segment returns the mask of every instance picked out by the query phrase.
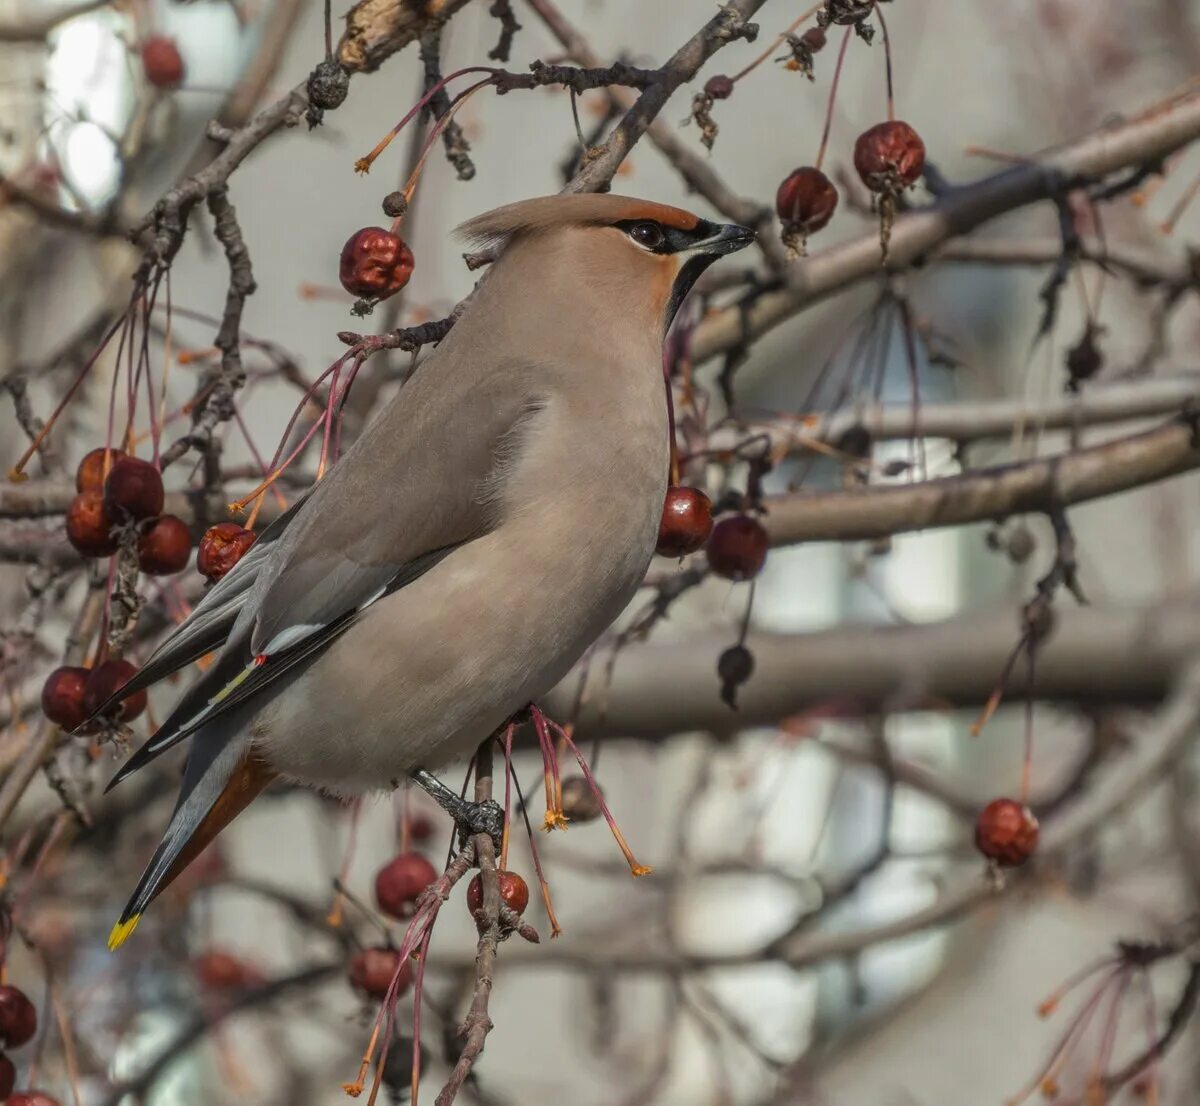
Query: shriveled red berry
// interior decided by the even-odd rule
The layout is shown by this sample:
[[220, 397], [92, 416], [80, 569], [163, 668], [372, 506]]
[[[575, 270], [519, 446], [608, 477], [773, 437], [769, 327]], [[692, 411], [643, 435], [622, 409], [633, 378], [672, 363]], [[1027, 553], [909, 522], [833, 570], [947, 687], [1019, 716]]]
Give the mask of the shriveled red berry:
[[164, 35], [152, 35], [144, 40], [141, 47], [141, 58], [144, 75], [148, 83], [159, 89], [172, 89], [177, 87], [183, 82], [185, 71], [183, 59], [174, 40]]
[[923, 172], [925, 160], [925, 145], [915, 129], [906, 122], [895, 120], [875, 125], [860, 135], [855, 143], [854, 156], [855, 167], [864, 184], [873, 192], [894, 195], [915, 183]]
[[263, 973], [255, 966], [228, 952], [214, 949], [202, 953], [193, 959], [192, 968], [200, 984], [209, 990], [226, 992], [244, 990], [261, 985], [265, 980]]
[[794, 169], [779, 186], [776, 197], [776, 211], [783, 225], [785, 243], [802, 248], [807, 236], [825, 227], [830, 221], [838, 205], [839, 195], [835, 186], [822, 171], [814, 167], [807, 166]]
[[767, 532], [758, 520], [748, 515], [737, 515], [720, 520], [715, 526], [707, 542], [706, 553], [709, 564], [716, 574], [730, 580], [741, 581], [750, 579], [760, 572], [766, 560], [769, 544]]
[[119, 542], [113, 533], [113, 521], [105, 507], [102, 492], [89, 490], [79, 493], [71, 503], [66, 516], [66, 530], [69, 543], [83, 556], [96, 558], [110, 555], [118, 550]]
[[371, 299], [383, 299], [397, 292], [408, 283], [415, 265], [411, 248], [398, 236], [380, 227], [367, 227], [358, 231], [348, 239], [341, 252], [339, 273], [342, 286], [353, 295]]
[[812, 27], [804, 32], [800, 37], [800, 41], [813, 53], [819, 52], [826, 45], [827, 37], [825, 29], [820, 27]]
[[29, 1042], [36, 1035], [38, 1022], [36, 1008], [23, 991], [13, 985], [0, 985], [0, 1040], [6, 1048], [18, 1048]]
[[[135, 665], [125, 659], [111, 659], [96, 666], [91, 672], [85, 685], [83, 701], [84, 709], [89, 717], [97, 713], [110, 697], [121, 689], [139, 671]], [[127, 723], [135, 719], [146, 709], [149, 694], [143, 689], [116, 704], [105, 714], [106, 720], [118, 723]]]
[[427, 858], [415, 852], [400, 853], [377, 873], [375, 881], [375, 896], [380, 909], [394, 918], [404, 918], [411, 914], [416, 899], [437, 877], [437, 871]]
[[571, 823], [584, 823], [595, 820], [601, 815], [602, 810], [599, 797], [582, 774], [562, 778], [561, 784], [561, 803], [563, 812]]
[[0, 1053], [0, 1098], [7, 1099], [13, 1092], [16, 1080], [16, 1070], [12, 1060], [7, 1056]]
[[[523, 878], [511, 870], [502, 870], [498, 872], [499, 882], [499, 889], [501, 901], [517, 914], [522, 914], [529, 904], [529, 889]], [[481, 874], [476, 874], [469, 884], [467, 891], [467, 905], [472, 915], [483, 907], [483, 888]]]
[[12, 1094], [4, 1101], [4, 1106], [61, 1106], [57, 1100], [43, 1091], [31, 1090]]
[[197, 559], [197, 567], [201, 574], [215, 582], [225, 576], [241, 559], [257, 539], [257, 535], [236, 523], [227, 522], [214, 525], [205, 532], [199, 544]]
[[133, 457], [125, 457], [118, 460], [112, 467], [104, 483], [104, 508], [114, 521], [149, 519], [161, 514], [164, 501], [164, 490], [161, 476], [156, 467], [149, 462]]
[[[399, 963], [399, 951], [386, 947], [373, 947], [360, 950], [352, 958], [348, 971], [349, 980], [354, 987], [370, 998], [378, 1000], [385, 998]], [[396, 995], [401, 995], [410, 987], [412, 972], [411, 965], [407, 963], [402, 968], [397, 984]]]
[[88, 668], [73, 666], [63, 666], [50, 673], [42, 687], [41, 702], [43, 714], [56, 725], [69, 732], [80, 726], [88, 716], [84, 706], [84, 690], [90, 674]]
[[704, 85], [704, 92], [714, 100], [725, 100], [734, 92], [734, 81], [729, 76], [721, 74], [710, 77]]
[[93, 491], [102, 492], [105, 478], [109, 469], [119, 460], [126, 456], [125, 452], [116, 448], [99, 447], [86, 454], [77, 468], [75, 484], [78, 492]]
[[670, 557], [680, 557], [695, 552], [703, 547], [713, 528], [712, 505], [707, 495], [698, 489], [684, 486], [673, 486], [667, 489], [656, 548], [658, 555]]
[[1038, 821], [1028, 807], [1012, 799], [998, 798], [989, 803], [978, 816], [975, 831], [975, 844], [983, 855], [1002, 867], [1016, 867], [1027, 861], [1036, 849], [1039, 836]]
[[139, 539], [137, 549], [139, 569], [150, 575], [171, 575], [183, 569], [189, 560], [191, 549], [191, 536], [187, 525], [175, 515], [163, 515], [154, 521]]

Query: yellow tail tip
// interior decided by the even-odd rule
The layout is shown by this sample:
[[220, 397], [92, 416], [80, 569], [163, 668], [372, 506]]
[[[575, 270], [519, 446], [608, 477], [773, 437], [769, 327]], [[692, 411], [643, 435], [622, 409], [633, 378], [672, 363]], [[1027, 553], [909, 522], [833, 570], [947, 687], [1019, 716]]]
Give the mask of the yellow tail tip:
[[125, 921], [119, 922], [112, 928], [108, 940], [108, 950], [114, 951], [123, 945], [136, 929], [141, 917], [140, 913], [134, 915]]

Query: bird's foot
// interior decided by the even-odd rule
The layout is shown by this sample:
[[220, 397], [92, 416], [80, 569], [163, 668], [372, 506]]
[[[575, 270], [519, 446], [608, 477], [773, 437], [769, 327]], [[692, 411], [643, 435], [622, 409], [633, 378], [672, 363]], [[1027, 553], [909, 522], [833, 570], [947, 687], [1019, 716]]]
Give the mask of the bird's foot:
[[485, 832], [499, 849], [504, 827], [504, 812], [499, 803], [491, 799], [481, 802], [471, 801], [458, 794], [426, 770], [420, 769], [412, 773], [412, 777], [453, 819], [459, 831], [460, 844], [470, 837]]

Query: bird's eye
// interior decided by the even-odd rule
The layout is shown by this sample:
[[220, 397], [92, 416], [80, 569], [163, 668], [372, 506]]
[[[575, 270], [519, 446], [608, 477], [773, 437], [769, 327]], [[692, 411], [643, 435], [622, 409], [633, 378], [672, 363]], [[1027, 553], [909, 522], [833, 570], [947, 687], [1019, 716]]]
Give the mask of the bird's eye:
[[653, 221], [635, 223], [628, 231], [629, 236], [639, 245], [650, 250], [656, 249], [662, 245], [665, 237], [661, 226]]

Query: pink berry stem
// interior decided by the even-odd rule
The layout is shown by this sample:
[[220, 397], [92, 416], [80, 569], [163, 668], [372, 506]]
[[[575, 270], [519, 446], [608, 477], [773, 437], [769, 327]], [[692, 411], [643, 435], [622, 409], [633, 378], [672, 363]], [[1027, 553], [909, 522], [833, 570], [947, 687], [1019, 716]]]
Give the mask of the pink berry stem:
[[820, 146], [814, 167], [819, 170], [822, 166], [831, 130], [833, 111], [844, 60], [853, 28], [847, 27], [839, 51], [832, 80]]
[[876, 2], [875, 13], [879, 20], [882, 34], [885, 60], [887, 107], [887, 118], [890, 123], [895, 120], [893, 73], [892, 57], [890, 49], [890, 39], [885, 18], [880, 5]]

